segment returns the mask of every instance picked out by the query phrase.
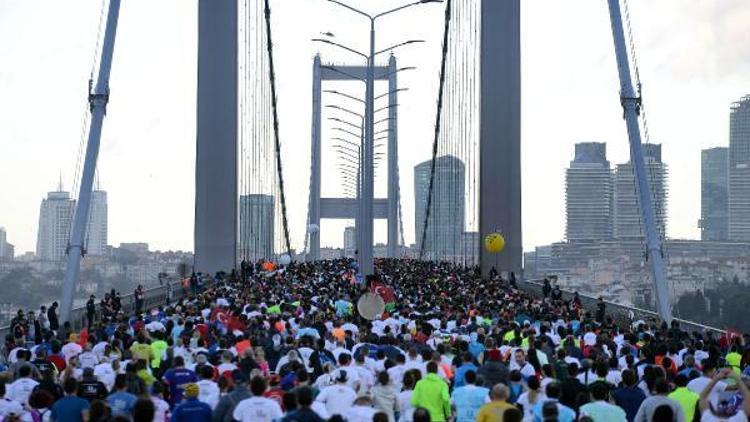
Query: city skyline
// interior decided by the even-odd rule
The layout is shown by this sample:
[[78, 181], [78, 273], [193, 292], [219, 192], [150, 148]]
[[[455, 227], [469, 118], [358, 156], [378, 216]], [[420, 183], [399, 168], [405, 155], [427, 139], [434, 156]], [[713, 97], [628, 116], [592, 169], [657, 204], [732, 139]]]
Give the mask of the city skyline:
[[[110, 192], [118, 192], [110, 205], [111, 242], [147, 241], [160, 249], [192, 249], [192, 178], [194, 143], [194, 8], [175, 1], [157, 5], [133, 1], [124, 5], [113, 72], [111, 105], [107, 116], [99, 171]], [[617, 96], [617, 84], [605, 7], [590, 1], [568, 6], [542, 1], [524, 5], [523, 27], [524, 71], [523, 150], [524, 162], [524, 240], [526, 249], [565, 237], [564, 171], [571, 145], [582, 140], [608, 140], [612, 163], [627, 159], [627, 143]], [[708, 147], [728, 145], [728, 106], [750, 91], [746, 37], [750, 6], [737, 0], [684, 8], [684, 3], [670, 0], [657, 4], [632, 0], [631, 10], [652, 137], [662, 143], [672, 178], [681, 182], [670, 186], [669, 237], [698, 238], [700, 211], [700, 151]], [[0, 191], [4, 192], [0, 223], [7, 229], [19, 255], [34, 248], [37, 201], [55, 176], [46, 169], [62, 169], [71, 181], [85, 97], [89, 59], [95, 37], [99, 8], [84, 4], [57, 5], [48, 1], [35, 0], [0, 8], [0, 38], [14, 42], [0, 43], [0, 53], [9, 60], [0, 72], [0, 89], [15, 101], [0, 103], [0, 138], [9, 161], [0, 171]], [[291, 25], [276, 25], [283, 151], [290, 169], [303, 169], [309, 147], [307, 107], [294, 104], [294, 93], [309, 91], [309, 75], [297, 75], [317, 50], [333, 61], [349, 62], [352, 58], [307, 42], [324, 28], [359, 47], [360, 25], [320, 1], [272, 1], [275, 23], [282, 19]], [[421, 68], [401, 79], [412, 90], [403, 96], [402, 139], [409, 139], [400, 152], [402, 170], [429, 158], [429, 133], [434, 120], [435, 64], [438, 60], [440, 8], [420, 12], [423, 21], [414, 24], [416, 37], [423, 36], [428, 42], [405, 53], [404, 65], [418, 64]], [[289, 187], [290, 216], [294, 248], [303, 246], [305, 188]], [[403, 191], [406, 243], [412, 243], [414, 209], [410, 188]], [[171, 111], [142, 100], [155, 91], [164, 93], [172, 105]], [[33, 124], [25, 114], [38, 98], [46, 99], [35, 117], [43, 116], [46, 125]], [[342, 233], [325, 222], [323, 244], [338, 244]], [[387, 27], [396, 28], [413, 19], [413, 13], [387, 21]], [[560, 113], [555, 97], [570, 99], [565, 112]], [[383, 31], [383, 43], [399, 40], [399, 35]], [[135, 66], [145, 59], [153, 63], [147, 73]], [[413, 186], [408, 170], [403, 172], [402, 186]], [[563, 64], [553, 76], [546, 70], [552, 64]], [[580, 24], [572, 28], [564, 22], [573, 18]], [[165, 22], [157, 17], [168, 12], [172, 18]], [[39, 63], [38, 69], [27, 67], [32, 60]], [[557, 33], [552, 40], [542, 28]], [[298, 115], [301, 124], [290, 127]], [[294, 174], [306, 180], [304, 170]], [[403, 122], [414, 122], [413, 130]], [[42, 4], [46, 13], [37, 13]]]

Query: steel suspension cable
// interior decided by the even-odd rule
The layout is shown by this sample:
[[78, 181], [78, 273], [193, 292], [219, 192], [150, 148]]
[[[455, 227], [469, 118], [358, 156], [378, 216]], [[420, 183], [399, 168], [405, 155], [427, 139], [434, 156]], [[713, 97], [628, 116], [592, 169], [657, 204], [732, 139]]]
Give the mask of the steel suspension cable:
[[286, 253], [291, 255], [291, 249], [289, 235], [287, 213], [281, 153], [281, 146], [279, 136], [279, 125], [277, 107], [277, 101], [275, 79], [271, 25], [271, 13], [269, 0], [265, 0], [265, 13], [266, 37], [268, 56], [268, 67], [270, 82], [273, 119], [273, 124], [276, 164], [277, 176], [279, 184], [279, 192], [282, 211], [282, 221], [284, 233], [284, 241], [286, 249]]
[[432, 149], [432, 158], [426, 208], [420, 245], [419, 258], [421, 261], [424, 257], [425, 245], [427, 234], [428, 223], [431, 211], [434, 183], [435, 169], [438, 150], [438, 144], [440, 133], [440, 126], [443, 103], [443, 99], [445, 80], [445, 72], [448, 47], [452, 0], [447, 0], [446, 5], [443, 41], [442, 55], [438, 96], [436, 118], [434, 137]]

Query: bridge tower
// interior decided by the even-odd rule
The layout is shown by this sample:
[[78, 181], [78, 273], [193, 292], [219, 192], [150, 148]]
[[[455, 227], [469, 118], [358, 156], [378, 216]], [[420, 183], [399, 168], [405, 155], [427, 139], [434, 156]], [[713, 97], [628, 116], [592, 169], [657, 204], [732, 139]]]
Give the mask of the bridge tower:
[[196, 175], [195, 184], [194, 266], [196, 271], [212, 274], [222, 270], [226, 271], [235, 267], [237, 243], [237, 214], [238, 188], [237, 184], [238, 116], [238, 6], [236, 1], [225, 1], [199, 0], [198, 20], [198, 55]]
[[[521, 72], [520, 49], [520, 0], [482, 0], [481, 10], [480, 59], [480, 160], [479, 225], [480, 259], [482, 274], [486, 276], [494, 266], [500, 272], [515, 272], [518, 276], [522, 267], [521, 200]], [[506, 240], [505, 250], [499, 254], [490, 254], [484, 250], [483, 240], [486, 235], [496, 231], [501, 232]]]

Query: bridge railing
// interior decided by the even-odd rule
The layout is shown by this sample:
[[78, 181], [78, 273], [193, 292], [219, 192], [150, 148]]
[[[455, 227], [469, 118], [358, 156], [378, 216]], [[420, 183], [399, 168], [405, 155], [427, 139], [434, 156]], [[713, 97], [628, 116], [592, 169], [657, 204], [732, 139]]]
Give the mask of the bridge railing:
[[[612, 316], [615, 321], [621, 324], [630, 324], [636, 321], [641, 320], [650, 323], [660, 322], [659, 315], [654, 311], [644, 309], [632, 306], [628, 306], [609, 301], [604, 301], [608, 315]], [[712, 333], [715, 335], [722, 335], [726, 333], [724, 330], [694, 322], [678, 318], [674, 318], [679, 324], [681, 329], [688, 332]], [[535, 296], [542, 297], [543, 280], [526, 280], [518, 282], [519, 289]], [[595, 310], [599, 301], [597, 297], [592, 296], [579, 293], [579, 297], [584, 308], [592, 312]], [[576, 292], [561, 289], [564, 300], [571, 300]]]
[[[150, 288], [144, 290], [144, 302], [143, 309], [145, 310], [165, 304], [169, 301], [174, 301], [186, 296], [187, 292], [183, 288], [180, 280], [169, 279], [165, 281], [163, 285]], [[71, 316], [70, 320], [72, 329], [77, 331], [86, 326], [86, 306], [75, 307], [71, 312]], [[134, 293], [129, 293], [121, 296], [122, 311], [127, 315], [132, 315], [135, 310], [135, 298]], [[0, 327], [0, 337], [3, 341], [2, 346], [4, 350], [4, 339], [10, 332], [10, 325]], [[101, 317], [98, 301], [97, 304], [96, 321]], [[168, 299], [169, 286], [171, 286], [171, 297]], [[3, 350], [3, 356], [8, 352]]]

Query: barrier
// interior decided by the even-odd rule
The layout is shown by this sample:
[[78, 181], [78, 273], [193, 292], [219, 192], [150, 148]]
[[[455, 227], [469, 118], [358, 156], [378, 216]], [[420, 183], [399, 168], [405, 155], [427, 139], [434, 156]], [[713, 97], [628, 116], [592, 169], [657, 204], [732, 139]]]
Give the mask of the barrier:
[[[144, 290], [144, 310], [163, 305], [182, 298], [186, 296], [186, 292], [183, 289], [180, 280], [167, 280], [165, 284]], [[86, 305], [75, 308], [71, 311], [71, 324], [73, 330], [78, 331], [86, 325]], [[132, 315], [135, 310], [135, 301], [134, 292], [121, 296], [122, 311], [127, 315]], [[6, 337], [10, 332], [10, 325], [0, 327], [0, 334], [2, 341], [2, 355], [6, 356], [8, 351], [5, 350], [4, 341]], [[97, 302], [97, 307], [96, 320], [100, 318], [99, 305]], [[171, 286], [171, 297], [168, 297], [168, 287]], [[60, 321], [61, 326], [65, 321]]]
[[[605, 301], [607, 315], [612, 316], [614, 320], [620, 323], [624, 323], [631, 324], [636, 321], [641, 320], [651, 323], [660, 323], [660, 319], [658, 313], [648, 310], [624, 305], [609, 301]], [[678, 318], [673, 319], [678, 322], [681, 329], [690, 332], [711, 333], [717, 335], [724, 335], [726, 332], [717, 328]], [[538, 297], [543, 296], [542, 290], [543, 284], [543, 280], [526, 280], [517, 282], [519, 289]], [[592, 296], [579, 293], [579, 297], [584, 308], [592, 312], [594, 312], [599, 301], [597, 297]], [[571, 300], [575, 292], [561, 289], [564, 300]]]

